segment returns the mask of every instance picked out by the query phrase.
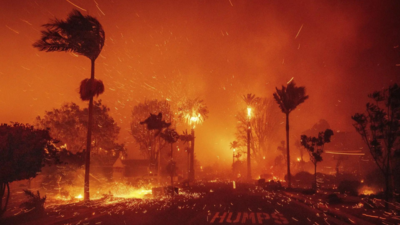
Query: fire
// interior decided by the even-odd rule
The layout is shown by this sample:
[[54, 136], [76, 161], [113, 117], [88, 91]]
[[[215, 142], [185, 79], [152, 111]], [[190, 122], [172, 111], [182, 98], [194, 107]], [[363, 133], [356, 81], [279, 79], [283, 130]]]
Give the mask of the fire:
[[299, 157], [298, 156], [297, 161], [300, 162], [301, 158]]
[[[104, 183], [98, 186], [91, 186], [90, 199], [94, 200], [108, 197], [129, 199], [132, 198], [140, 199], [147, 198], [152, 196], [152, 191], [151, 187], [136, 187], [120, 182], [107, 182], [109, 183]], [[62, 192], [57, 194], [54, 198], [54, 200], [70, 201], [74, 202], [83, 200], [83, 190], [82, 186], [64, 186]]]
[[367, 186], [363, 186], [360, 190], [359, 188], [359, 193], [365, 195], [371, 195], [376, 193], [376, 191], [372, 188]]
[[249, 106], [247, 109], [247, 114], [250, 120], [251, 116], [251, 112], [252, 110]]

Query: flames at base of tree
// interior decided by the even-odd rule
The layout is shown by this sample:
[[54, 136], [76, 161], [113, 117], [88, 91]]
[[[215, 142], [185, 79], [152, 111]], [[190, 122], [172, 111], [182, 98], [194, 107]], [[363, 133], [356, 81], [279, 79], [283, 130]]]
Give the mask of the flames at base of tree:
[[[105, 198], [122, 198], [126, 199], [131, 198], [135, 198], [139, 199], [148, 198], [152, 197], [152, 189], [149, 187], [135, 187], [129, 184], [121, 182], [109, 182], [103, 184], [91, 186], [90, 199], [95, 200]], [[83, 185], [79, 186], [66, 185], [66, 186], [60, 188], [59, 192], [56, 195], [48, 197], [51, 197], [48, 199], [75, 202], [83, 200]]]

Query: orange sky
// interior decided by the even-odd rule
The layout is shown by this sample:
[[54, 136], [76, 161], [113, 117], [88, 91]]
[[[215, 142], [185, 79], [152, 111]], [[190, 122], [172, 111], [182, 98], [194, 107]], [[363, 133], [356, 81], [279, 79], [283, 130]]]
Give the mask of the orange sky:
[[[90, 76], [90, 63], [87, 58], [67, 53], [45, 53], [33, 48], [31, 44], [40, 37], [41, 25], [56, 17], [64, 20], [70, 11], [78, 6], [101, 22], [106, 33], [106, 41], [101, 55], [96, 62], [96, 77], [104, 81], [107, 91], [100, 97], [111, 110], [111, 114], [122, 128], [121, 141], [127, 142], [129, 151], [133, 151], [132, 138], [129, 134], [131, 110], [135, 104], [146, 99], [170, 99], [173, 106], [182, 96], [201, 97], [209, 107], [209, 118], [197, 128], [196, 152], [201, 162], [215, 162], [219, 159], [226, 162], [231, 162], [229, 143], [233, 141], [236, 123], [235, 115], [243, 106], [241, 95], [252, 93], [262, 97], [271, 97], [276, 86], [280, 87], [293, 77], [298, 85], [304, 86], [310, 98], [291, 115], [292, 134], [296, 135], [309, 128], [320, 119], [327, 119], [333, 130], [352, 131], [350, 115], [364, 110], [368, 93], [399, 81], [399, 61], [398, 49], [400, 34], [399, 4], [394, 1], [340, 1], [216, 0], [171, 1], [85, 0], [54, 1], [50, 0], [15, 0], [0, 2], [0, 94], [0, 122], [33, 122], [36, 116], [71, 101], [84, 105], [79, 98], [77, 90], [81, 80]], [[284, 122], [283, 116], [277, 120]], [[282, 141], [285, 136], [282, 129]]]

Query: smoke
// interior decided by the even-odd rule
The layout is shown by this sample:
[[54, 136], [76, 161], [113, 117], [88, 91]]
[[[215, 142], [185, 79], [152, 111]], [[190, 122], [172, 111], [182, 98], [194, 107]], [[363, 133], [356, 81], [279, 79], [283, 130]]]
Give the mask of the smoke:
[[[309, 128], [321, 119], [327, 120], [333, 130], [352, 131], [350, 115], [363, 111], [369, 93], [399, 81], [397, 48], [400, 37], [399, 3], [395, 1], [304, 1], [246, 0], [216, 1], [134, 1], [122, 0], [98, 2], [99, 10], [94, 2], [77, 0], [73, 2], [100, 20], [106, 33], [106, 42], [101, 55], [96, 62], [96, 78], [103, 80], [106, 88], [105, 92], [101, 97], [122, 129], [120, 138], [127, 143], [129, 151], [136, 151], [129, 129], [131, 111], [134, 105], [145, 99], [168, 99], [173, 106], [182, 96], [199, 97], [205, 101], [210, 111], [209, 118], [196, 128], [196, 154], [200, 162], [224, 162], [229, 165], [232, 155], [228, 144], [233, 141], [236, 123], [235, 116], [244, 106], [240, 97], [244, 94], [253, 93], [261, 97], [271, 97], [276, 87], [283, 85], [293, 77], [299, 86], [304, 86], [310, 98], [290, 114], [291, 135], [300, 137], [301, 132]], [[34, 4], [27, 0], [19, 0], [0, 8], [0, 23], [4, 24], [0, 41], [2, 52], [0, 74], [0, 91], [10, 97], [0, 99], [0, 117], [3, 122], [13, 121], [30, 122], [37, 116], [66, 102], [81, 102], [76, 88], [81, 80], [90, 76], [90, 61], [67, 53], [51, 53], [39, 52], [31, 47], [32, 43], [40, 37], [40, 25], [55, 17], [62, 19], [75, 7], [67, 2], [41, 0]], [[280, 128], [283, 140], [285, 130]], [[283, 114], [278, 120], [284, 122]]]

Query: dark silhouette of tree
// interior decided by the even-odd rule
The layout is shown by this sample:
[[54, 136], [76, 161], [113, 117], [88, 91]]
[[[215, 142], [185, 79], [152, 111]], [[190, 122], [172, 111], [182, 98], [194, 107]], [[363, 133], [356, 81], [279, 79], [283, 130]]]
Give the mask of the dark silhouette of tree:
[[170, 123], [168, 123], [162, 120], [162, 114], [161, 112], [157, 114], [159, 115], [155, 115], [151, 113], [150, 112], [150, 116], [145, 120], [140, 122], [141, 125], [146, 124], [148, 130], [157, 130], [157, 131], [154, 136], [158, 136], [162, 130], [162, 129], [167, 128], [172, 124]]
[[[170, 160], [170, 161], [167, 166], [167, 171], [170, 176], [171, 179], [172, 195], [174, 195], [174, 189], [173, 178], [176, 174], [177, 166], [176, 168], [176, 163], [173, 158], [173, 144], [177, 142], [179, 139], [179, 134], [173, 129], [166, 128], [162, 133], [160, 133], [161, 139], [162, 137], [165, 141], [171, 145]], [[162, 127], [166, 125], [161, 125]]]
[[288, 183], [288, 187], [291, 188], [291, 183], [290, 164], [290, 160], [289, 137], [289, 114], [299, 105], [305, 101], [309, 97], [305, 93], [305, 87], [296, 87], [294, 81], [291, 81], [286, 87], [282, 85], [282, 89], [276, 88], [276, 92], [273, 95], [281, 110], [286, 116], [286, 134], [287, 156], [287, 171]]
[[[143, 121], [140, 122], [141, 126], [145, 124], [148, 130], [156, 130], [155, 136], [159, 136], [161, 133], [160, 137], [164, 139], [166, 144], [169, 141], [167, 140], [172, 141], [172, 137], [168, 137], [169, 134], [166, 134], [162, 133], [162, 132], [164, 128], [168, 128], [171, 124], [172, 123], [167, 123], [163, 120], [162, 119], [162, 113], [160, 112], [159, 111], [158, 115], [153, 115], [155, 114], [150, 113], [150, 116]], [[161, 175], [160, 170], [161, 172], [161, 148], [158, 149], [157, 160], [157, 172], [159, 179]], [[172, 168], [170, 167], [166, 169], [170, 170]], [[171, 153], [172, 151], [172, 145], [171, 147]], [[173, 176], [173, 175], [174, 174], [170, 175]]]
[[374, 92], [368, 96], [374, 101], [366, 104], [366, 113], [357, 113], [351, 118], [355, 121], [354, 126], [368, 147], [372, 156], [385, 179], [385, 206], [388, 211], [389, 207], [388, 202], [392, 198], [393, 184], [393, 174], [395, 173], [393, 165], [395, 159], [400, 157], [400, 152], [399, 143], [400, 137], [400, 88], [396, 83], [388, 88]]
[[[252, 107], [254, 109], [251, 111], [252, 115], [250, 122], [251, 132], [250, 146], [252, 158], [254, 160], [258, 163], [260, 163], [264, 156], [268, 155], [271, 150], [272, 142], [271, 140], [277, 138], [279, 126], [279, 120], [275, 119], [278, 115], [279, 111], [275, 106], [272, 99], [257, 97], [253, 101]], [[236, 118], [238, 122], [236, 128], [236, 134], [235, 132], [236, 139], [242, 147], [247, 145], [248, 117], [246, 110], [242, 109], [237, 113]]]
[[327, 129], [323, 132], [319, 132], [319, 133], [317, 137], [313, 137], [304, 135], [301, 135], [301, 143], [307, 150], [309, 152], [310, 160], [314, 165], [314, 176], [315, 176], [313, 188], [316, 190], [317, 188], [317, 163], [322, 161], [322, 156], [323, 150], [325, 143], [329, 143], [331, 139], [331, 136], [334, 134], [332, 130], [328, 129]]
[[[184, 144], [191, 143], [193, 142], [194, 138], [194, 137], [191, 133], [190, 135], [186, 129], [180, 136], [179, 138]], [[189, 173], [190, 169], [190, 158], [192, 151], [191, 152], [191, 147], [186, 147], [185, 150], [187, 154], [187, 170]]]
[[[54, 140], [50, 136], [48, 129], [35, 129], [33, 126], [16, 123], [11, 125], [5, 124], [0, 125], [0, 208], [0, 217], [3, 215], [7, 208], [10, 192], [9, 182], [33, 178], [39, 173], [44, 165], [56, 164], [60, 163], [57, 156], [57, 150], [54, 144]], [[3, 205], [3, 198], [5, 199], [5, 203]]]
[[194, 164], [195, 160], [194, 145], [195, 139], [194, 130], [196, 125], [202, 123], [207, 117], [209, 112], [207, 107], [202, 100], [197, 98], [193, 99], [186, 99], [178, 104], [178, 118], [188, 124], [191, 128], [191, 134], [193, 138], [191, 141], [190, 158], [189, 180], [194, 180], [195, 178]]
[[[132, 112], [131, 133], [135, 141], [139, 146], [140, 153], [153, 163], [154, 163], [158, 154], [158, 150], [164, 148], [167, 142], [162, 143], [157, 135], [162, 130], [157, 126], [164, 127], [173, 122], [173, 114], [167, 101], [152, 100], [150, 101], [147, 100], [143, 102], [138, 104], [133, 108]], [[166, 124], [161, 124], [161, 118], [164, 117], [164, 122]], [[151, 122], [154, 118], [155, 124]], [[170, 121], [167, 124], [165, 121]], [[150, 114], [154, 115], [149, 117]], [[156, 123], [160, 123], [158, 126]], [[157, 144], [160, 147], [156, 147]]]
[[247, 120], [246, 124], [247, 142], [247, 179], [250, 180], [251, 178], [251, 134], [251, 117], [252, 113], [251, 111], [256, 99], [254, 94], [249, 93], [249, 94], [243, 96], [243, 99], [247, 106]]
[[238, 141], [234, 141], [230, 143], [230, 148], [232, 151], [232, 161], [233, 159], [232, 166], [233, 166], [235, 160], [234, 160], [235, 158], [235, 154], [238, 154], [239, 150], [239, 148], [240, 146]]
[[[61, 108], [46, 111], [44, 117], [36, 117], [36, 126], [43, 129], [49, 128], [51, 136], [60, 141], [57, 145], [59, 147], [63, 147], [73, 154], [85, 152], [86, 136], [86, 132], [88, 128], [88, 108], [81, 108], [73, 102], [64, 104]], [[107, 106], [103, 105], [101, 100], [99, 101], [95, 101], [93, 107], [93, 118], [96, 123], [92, 123], [91, 127], [92, 133], [91, 155], [93, 164], [107, 166], [112, 166], [119, 156], [125, 156], [126, 152], [123, 144], [117, 143], [120, 130], [120, 128], [109, 114], [110, 110]]]
[[285, 141], [281, 141], [281, 145], [277, 147], [278, 153], [279, 151], [284, 159], [288, 157], [286, 156], [287, 152], [287, 149], [285, 147]]
[[93, 99], [94, 95], [98, 95], [104, 92], [104, 86], [102, 81], [95, 79], [95, 61], [99, 55], [104, 45], [105, 39], [105, 33], [99, 21], [95, 18], [89, 15], [85, 16], [81, 14], [78, 10], [73, 10], [65, 21], [56, 19], [46, 24], [44, 24], [45, 30], [41, 31], [41, 39], [32, 45], [42, 51], [50, 52], [57, 51], [73, 52], [85, 56], [91, 60], [91, 75], [90, 79], [85, 79], [81, 82], [80, 91], [81, 99], [89, 101], [88, 121], [89, 125], [88, 125], [86, 149], [85, 178], [84, 191], [84, 197], [85, 201], [90, 201], [89, 190], [90, 154], [91, 146], [91, 137], [93, 118], [92, 114], [93, 108]]
[[[59, 108], [50, 111], [46, 111], [44, 117], [36, 117], [36, 126], [43, 129], [49, 128], [51, 136], [58, 140], [57, 147], [61, 148], [60, 156], [67, 164], [61, 167], [51, 168], [46, 168], [44, 173], [48, 184], [53, 186], [55, 182], [60, 184], [64, 183], [64, 178], [70, 177], [80, 166], [85, 157], [86, 132], [88, 128], [88, 108], [81, 109], [77, 104], [71, 102], [65, 104]], [[126, 150], [123, 144], [118, 144], [118, 137], [120, 128], [109, 114], [110, 108], [102, 104], [101, 100], [94, 102], [93, 111], [93, 117], [95, 122], [92, 126], [91, 164], [98, 166], [103, 169], [101, 174], [111, 179], [111, 174], [105, 168], [110, 168], [119, 157], [126, 157]]]
[[255, 94], [250, 93], [246, 95], [243, 95], [242, 98], [244, 102], [245, 102], [246, 106], [251, 107], [253, 107], [256, 103], [257, 98], [256, 98]]

